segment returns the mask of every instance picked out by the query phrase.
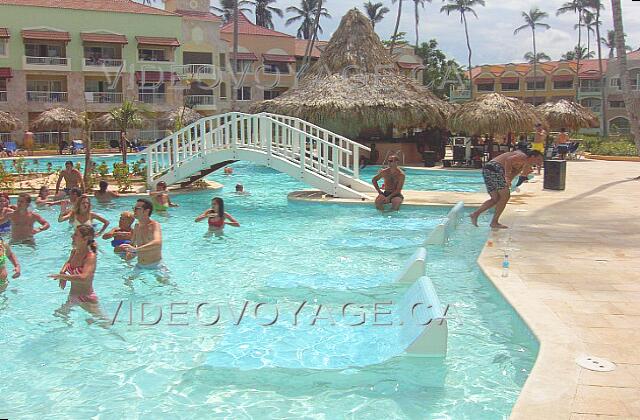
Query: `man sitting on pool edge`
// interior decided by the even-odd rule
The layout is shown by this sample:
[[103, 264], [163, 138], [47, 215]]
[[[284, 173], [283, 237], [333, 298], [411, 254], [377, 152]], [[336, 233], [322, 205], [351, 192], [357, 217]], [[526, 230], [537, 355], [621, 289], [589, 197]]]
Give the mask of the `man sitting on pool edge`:
[[[388, 159], [389, 166], [378, 173], [372, 180], [373, 185], [379, 194], [375, 201], [375, 205], [378, 210], [383, 211], [385, 205], [390, 203], [392, 206], [392, 210], [398, 211], [404, 199], [401, 191], [403, 187], [405, 179], [405, 174], [398, 166], [399, 160], [397, 156], [391, 155]], [[384, 182], [385, 191], [382, 191], [377, 182], [382, 178]]]

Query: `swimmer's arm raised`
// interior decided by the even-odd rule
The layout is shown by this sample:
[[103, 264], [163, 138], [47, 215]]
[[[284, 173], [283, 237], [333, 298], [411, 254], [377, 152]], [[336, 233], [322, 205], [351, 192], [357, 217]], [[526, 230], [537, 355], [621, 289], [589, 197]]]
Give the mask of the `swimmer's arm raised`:
[[118, 229], [119, 228], [113, 228], [113, 229], [106, 233], [104, 233], [103, 237], [102, 235], [102, 239], [108, 240], [113, 238]]
[[225, 218], [229, 220], [229, 222], [225, 222], [225, 224], [236, 227], [240, 227], [240, 225], [238, 221], [232, 216], [228, 213], [225, 212], [224, 214]]
[[103, 225], [102, 229], [95, 235], [98, 236], [102, 235], [107, 228], [109, 226], [110, 222], [100, 215], [92, 212], [92, 217], [100, 221]]
[[35, 230], [34, 234], [35, 233], [39, 233], [49, 229], [50, 225], [43, 217], [36, 213], [33, 214], [35, 219], [41, 226], [39, 229]]
[[210, 214], [212, 210], [210, 208], [203, 213], [197, 217], [196, 216], [195, 222], [199, 222], [209, 217]]

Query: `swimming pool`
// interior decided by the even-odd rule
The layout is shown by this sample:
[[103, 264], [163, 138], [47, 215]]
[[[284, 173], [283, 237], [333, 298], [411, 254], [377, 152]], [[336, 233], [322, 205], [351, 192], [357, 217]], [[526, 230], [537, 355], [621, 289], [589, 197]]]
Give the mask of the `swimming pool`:
[[[75, 165], [79, 163], [82, 169], [84, 168], [85, 155], [63, 155], [52, 157], [24, 157], [24, 163], [26, 172], [30, 171], [39, 172], [47, 172], [48, 163], [51, 163], [52, 171], [60, 170], [64, 169], [65, 162], [72, 161]], [[92, 155], [92, 161], [99, 165], [105, 162], [111, 171], [113, 168], [113, 164], [122, 162], [122, 156], [119, 154], [112, 154], [110, 155]], [[13, 163], [17, 158], [4, 158], [0, 160], [0, 164], [4, 165], [5, 169], [10, 172], [16, 172]], [[127, 162], [131, 164], [142, 158], [147, 156], [143, 153], [129, 153], [127, 156]]]
[[[282, 335], [258, 326], [251, 307], [244, 322], [206, 327], [195, 319], [196, 304], [202, 302], [232, 308], [237, 319], [245, 301], [280, 304], [285, 322], [291, 308], [303, 303], [333, 307], [350, 301], [366, 305], [398, 299], [399, 289], [389, 283], [428, 232], [450, 209], [405, 206], [399, 214], [379, 214], [369, 206], [287, 202], [286, 193], [306, 187], [288, 176], [252, 164], [236, 163], [232, 176], [213, 176], [226, 187], [217, 193], [224, 198], [227, 210], [240, 221], [240, 228], [227, 227], [224, 237], [205, 237], [206, 224], [193, 224], [193, 219], [208, 206], [212, 192], [177, 195], [172, 200], [182, 205], [167, 216], [155, 216], [162, 224], [168, 277], [146, 274], [132, 279], [132, 267], [112, 254], [109, 244], [101, 240], [95, 286], [103, 307], [111, 316], [123, 302], [116, 326], [109, 329], [85, 322], [89, 315], [77, 308], [65, 319], [53, 314], [67, 297], [47, 275], [56, 272], [66, 260], [70, 247], [68, 224], [54, 224], [52, 229], [38, 236], [37, 248], [13, 247], [23, 266], [23, 278], [12, 280], [7, 291], [0, 295], [0, 331], [4, 344], [0, 362], [0, 417], [19, 418], [120, 418], [135, 413], [141, 417], [158, 418], [177, 413], [194, 418], [228, 417], [235, 418], [329, 417], [386, 418], [446, 418], [493, 419], [508, 415], [534, 362], [539, 347], [527, 328], [474, 263], [487, 234], [487, 228], [473, 228], [465, 220], [447, 247], [429, 249], [428, 271], [444, 304], [450, 304], [449, 353], [445, 360], [412, 358], [398, 354], [397, 344], [385, 338], [385, 327], [367, 325], [347, 331], [320, 320], [316, 332], [308, 327], [297, 329], [287, 322], [277, 323]], [[132, 208], [134, 199], [122, 199], [114, 205], [96, 209], [114, 223], [120, 210]], [[166, 314], [157, 325], [140, 326], [140, 305], [147, 304], [147, 323], [156, 317], [161, 306]], [[182, 303], [173, 312], [187, 311], [173, 323], [190, 322], [189, 326], [169, 325], [170, 303]], [[238, 197], [232, 191], [238, 181], [252, 194]], [[368, 351], [355, 356], [347, 349], [369, 343]], [[53, 222], [58, 213], [42, 210], [44, 217]], [[269, 336], [282, 338], [279, 342], [261, 342]], [[308, 320], [314, 311], [301, 313], [301, 320]], [[214, 312], [206, 311], [202, 318], [212, 319]], [[127, 320], [132, 307], [132, 326]]]
[[[429, 190], [444, 191], [473, 192], [481, 192], [485, 191], [481, 170], [427, 170], [402, 167], [401, 168], [406, 174], [404, 189], [425, 191]], [[368, 182], [374, 177], [381, 168], [380, 166], [367, 166], [361, 172], [360, 178]]]

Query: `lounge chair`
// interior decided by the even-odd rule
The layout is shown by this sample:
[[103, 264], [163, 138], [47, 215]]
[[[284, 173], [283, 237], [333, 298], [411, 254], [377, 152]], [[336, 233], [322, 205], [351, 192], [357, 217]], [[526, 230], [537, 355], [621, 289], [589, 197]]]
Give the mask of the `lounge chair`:
[[80, 152], [84, 152], [85, 148], [82, 140], [72, 140], [70, 148], [71, 154], [76, 154]]
[[10, 141], [5, 143], [5, 151], [10, 155], [15, 155], [18, 149], [17, 144], [14, 142], [13, 142]]
[[581, 158], [582, 157], [582, 153], [578, 151], [580, 146], [580, 142], [570, 142], [568, 146], [568, 151], [566, 157], [569, 160], [577, 160]]

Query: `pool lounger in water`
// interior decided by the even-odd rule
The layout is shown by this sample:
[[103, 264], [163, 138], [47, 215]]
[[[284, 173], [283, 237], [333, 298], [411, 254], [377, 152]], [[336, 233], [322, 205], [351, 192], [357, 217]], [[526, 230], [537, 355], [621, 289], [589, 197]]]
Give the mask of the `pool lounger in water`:
[[448, 214], [430, 233], [423, 245], [444, 245], [452, 235], [458, 224], [462, 216], [464, 208], [464, 204], [461, 200], [452, 208]]
[[410, 284], [414, 282], [425, 275], [425, 263], [427, 252], [424, 247], [419, 247], [416, 251], [407, 261], [402, 269], [395, 278], [394, 283], [403, 283]]

